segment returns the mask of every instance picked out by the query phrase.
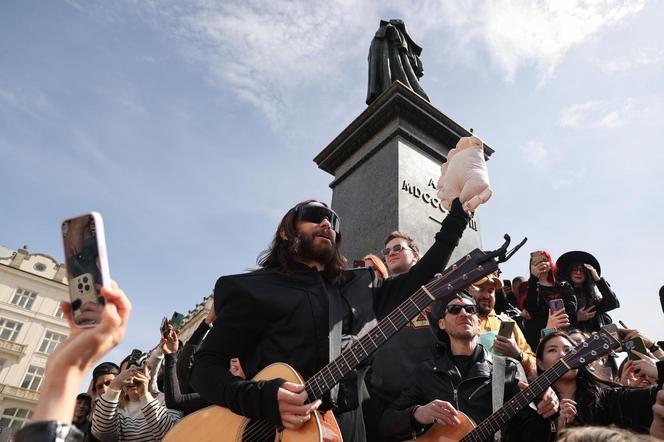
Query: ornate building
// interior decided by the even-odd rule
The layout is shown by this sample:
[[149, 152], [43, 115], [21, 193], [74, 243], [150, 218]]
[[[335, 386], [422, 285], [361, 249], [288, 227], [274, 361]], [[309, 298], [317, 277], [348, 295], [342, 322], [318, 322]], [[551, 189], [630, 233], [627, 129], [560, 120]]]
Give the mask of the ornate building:
[[31, 417], [33, 409], [39, 397], [39, 393], [44, 377], [44, 370], [47, 358], [57, 345], [68, 336], [69, 328], [60, 308], [60, 302], [69, 300], [65, 267], [49, 256], [38, 253], [28, 253], [26, 246], [16, 251], [0, 246], [0, 430], [0, 440], [6, 440], [8, 427], [11, 431], [18, 429]]

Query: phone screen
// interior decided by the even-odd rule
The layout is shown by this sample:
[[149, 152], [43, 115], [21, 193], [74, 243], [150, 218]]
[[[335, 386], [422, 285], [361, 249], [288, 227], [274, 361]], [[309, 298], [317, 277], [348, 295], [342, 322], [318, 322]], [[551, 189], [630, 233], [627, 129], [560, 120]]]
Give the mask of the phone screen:
[[110, 281], [103, 229], [103, 223], [100, 215], [96, 213], [91, 213], [65, 220], [62, 224], [62, 231], [65, 261], [69, 286], [70, 300], [74, 323], [79, 326], [89, 327], [98, 324], [101, 318], [101, 314], [105, 301], [100, 292], [101, 288], [110, 286]]

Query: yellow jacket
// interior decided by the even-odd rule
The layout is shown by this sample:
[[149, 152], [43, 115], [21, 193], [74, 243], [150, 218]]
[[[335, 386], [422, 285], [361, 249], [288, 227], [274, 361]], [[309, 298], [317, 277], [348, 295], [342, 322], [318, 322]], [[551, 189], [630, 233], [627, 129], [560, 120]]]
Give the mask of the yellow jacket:
[[[522, 332], [516, 323], [513, 330], [513, 337], [517, 346], [523, 354], [523, 360], [521, 362], [526, 373], [536, 369], [536, 357], [526, 340]], [[489, 332], [493, 332], [497, 334], [500, 327], [501, 321], [493, 309], [486, 317], [480, 315], [480, 333]]]

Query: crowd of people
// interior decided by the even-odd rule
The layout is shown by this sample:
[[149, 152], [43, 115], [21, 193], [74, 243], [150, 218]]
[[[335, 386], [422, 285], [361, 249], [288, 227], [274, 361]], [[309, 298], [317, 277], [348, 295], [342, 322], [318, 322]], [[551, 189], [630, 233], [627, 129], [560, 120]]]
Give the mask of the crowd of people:
[[[100, 360], [123, 339], [132, 305], [117, 285], [101, 291], [107, 302], [96, 328], [76, 328], [69, 305], [61, 306], [72, 331], [48, 359], [42, 395], [30, 423], [15, 435], [15, 441], [160, 441], [202, 409], [214, 404], [268, 426], [259, 436], [255, 426], [208, 430], [210, 440], [274, 440], [275, 431], [297, 432], [328, 415], [335, 415], [335, 425], [319, 424], [325, 440], [398, 441], [425, 435], [458, 441], [471, 430], [478, 434], [477, 440], [582, 441], [664, 439], [664, 351], [655, 339], [637, 330], [615, 325], [610, 313], [621, 305], [602, 273], [598, 260], [588, 252], [572, 251], [555, 259], [545, 250], [531, 252], [529, 274], [501, 280], [498, 271], [469, 282], [464, 289], [431, 303], [391, 337], [380, 328], [418, 291], [433, 278], [441, 278], [470, 218], [456, 199], [429, 249], [424, 253], [407, 233], [395, 231], [386, 238], [381, 257], [370, 253], [352, 270], [341, 253], [341, 224], [338, 216], [323, 203], [312, 199], [295, 205], [284, 215], [267, 250], [258, 258], [259, 270], [219, 278], [214, 289], [214, 306], [185, 344], [178, 339], [178, 331], [167, 323], [157, 346], [146, 353], [136, 349], [119, 363]], [[599, 353], [577, 367], [568, 366], [568, 355], [599, 331], [618, 337], [621, 347]], [[253, 378], [273, 363], [286, 363], [295, 369], [304, 381]], [[347, 366], [333, 385], [318, 382], [327, 365], [341, 357]], [[76, 395], [83, 377], [92, 369], [92, 382], [87, 392]], [[387, 343], [377, 346], [381, 332]], [[560, 360], [568, 367], [559, 373]]]

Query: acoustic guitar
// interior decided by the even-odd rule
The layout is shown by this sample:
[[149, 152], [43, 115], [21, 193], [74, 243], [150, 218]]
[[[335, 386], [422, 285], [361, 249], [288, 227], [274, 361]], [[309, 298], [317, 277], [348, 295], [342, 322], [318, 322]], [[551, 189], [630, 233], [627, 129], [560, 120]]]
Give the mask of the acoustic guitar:
[[[271, 364], [256, 375], [253, 380], [266, 380], [278, 378], [305, 385], [309, 403], [323, 397], [342, 379], [402, 328], [414, 317], [434, 301], [451, 299], [458, 291], [498, 269], [498, 264], [506, 261], [525, 243], [525, 239], [511, 250], [507, 251], [510, 241], [509, 235], [505, 235], [505, 243], [496, 251], [488, 252], [475, 249], [414, 293], [366, 334], [352, 343], [336, 358], [306, 381], [289, 365], [282, 363]], [[343, 440], [332, 412], [316, 413], [298, 430], [282, 429], [267, 421], [246, 418], [220, 406], [210, 406], [187, 416], [166, 434], [164, 442], [191, 440], [202, 442], [222, 441], [265, 442], [279, 441], [290, 442], [328, 441], [334, 442]]]
[[581, 367], [594, 361], [620, 346], [620, 342], [606, 329], [601, 329], [584, 342], [580, 344], [553, 366], [539, 376], [526, 388], [513, 397], [498, 410], [479, 424], [478, 426], [465, 413], [459, 412], [460, 423], [456, 425], [441, 425], [435, 424], [426, 432], [415, 440], [419, 442], [450, 442], [454, 441], [475, 442], [487, 441], [512, 418], [521, 410], [536, 399], [550, 386], [569, 370]]

